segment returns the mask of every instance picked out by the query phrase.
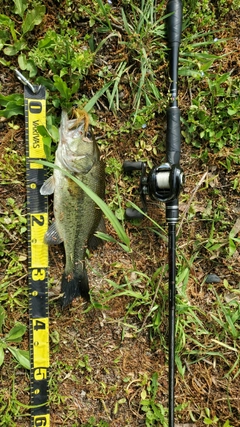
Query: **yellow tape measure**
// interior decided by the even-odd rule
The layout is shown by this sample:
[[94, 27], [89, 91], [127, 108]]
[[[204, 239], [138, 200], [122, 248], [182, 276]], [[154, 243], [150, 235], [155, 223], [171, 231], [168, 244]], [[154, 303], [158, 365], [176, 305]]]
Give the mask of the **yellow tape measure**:
[[49, 383], [49, 317], [48, 294], [48, 248], [44, 241], [44, 235], [48, 226], [48, 201], [47, 196], [42, 196], [39, 190], [46, 178], [46, 171], [43, 166], [33, 161], [46, 158], [42, 138], [38, 131], [38, 126], [46, 124], [46, 101], [45, 88], [30, 85], [18, 71], [18, 77], [25, 85], [24, 91], [25, 109], [26, 160], [27, 200], [28, 226], [28, 265], [29, 305], [30, 349], [31, 369], [30, 373], [31, 383], [31, 427], [50, 427], [48, 381]]

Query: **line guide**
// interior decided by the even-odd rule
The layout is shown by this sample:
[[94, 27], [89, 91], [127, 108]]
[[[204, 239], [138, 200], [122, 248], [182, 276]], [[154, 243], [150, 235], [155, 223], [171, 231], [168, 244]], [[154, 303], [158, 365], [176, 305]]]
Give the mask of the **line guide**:
[[29, 325], [30, 347], [30, 379], [31, 409], [31, 427], [50, 427], [49, 400], [49, 317], [48, 286], [48, 248], [44, 241], [44, 235], [47, 230], [48, 224], [48, 200], [47, 196], [42, 196], [39, 190], [46, 178], [46, 169], [41, 165], [34, 162], [34, 160], [42, 159], [46, 159], [43, 142], [42, 138], [38, 131], [38, 125], [46, 125], [46, 92], [44, 87], [32, 85], [17, 69], [16, 74], [18, 78], [24, 85], [25, 136], [26, 144], [26, 174], [27, 196], [28, 238], [28, 277], [29, 299]]

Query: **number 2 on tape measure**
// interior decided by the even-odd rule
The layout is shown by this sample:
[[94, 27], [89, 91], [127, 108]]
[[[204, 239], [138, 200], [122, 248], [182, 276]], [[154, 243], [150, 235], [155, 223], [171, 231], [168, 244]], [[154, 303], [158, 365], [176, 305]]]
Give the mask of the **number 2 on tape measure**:
[[44, 244], [44, 236], [47, 230], [48, 226], [48, 216], [46, 212], [41, 214], [30, 214], [31, 238], [31, 255], [32, 253], [31, 261], [31, 265], [33, 268], [39, 266], [44, 267], [48, 267], [48, 249], [46, 244]]

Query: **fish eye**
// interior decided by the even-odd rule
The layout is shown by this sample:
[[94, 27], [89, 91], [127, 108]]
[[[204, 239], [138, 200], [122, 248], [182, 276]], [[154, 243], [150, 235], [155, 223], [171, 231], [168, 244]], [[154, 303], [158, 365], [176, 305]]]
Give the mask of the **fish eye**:
[[90, 139], [92, 138], [92, 131], [90, 130], [89, 129], [86, 133], [86, 137]]

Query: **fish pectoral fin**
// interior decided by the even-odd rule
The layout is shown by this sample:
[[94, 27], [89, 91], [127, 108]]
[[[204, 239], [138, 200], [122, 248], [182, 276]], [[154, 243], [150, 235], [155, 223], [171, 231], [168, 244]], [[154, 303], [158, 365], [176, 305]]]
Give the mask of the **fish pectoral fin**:
[[40, 189], [40, 194], [43, 195], [50, 195], [54, 193], [55, 187], [55, 180], [53, 175], [50, 177], [45, 181]]
[[60, 236], [58, 232], [56, 227], [56, 223], [54, 222], [53, 222], [46, 233], [45, 232], [44, 241], [47, 245], [57, 245], [63, 242], [63, 240]]

